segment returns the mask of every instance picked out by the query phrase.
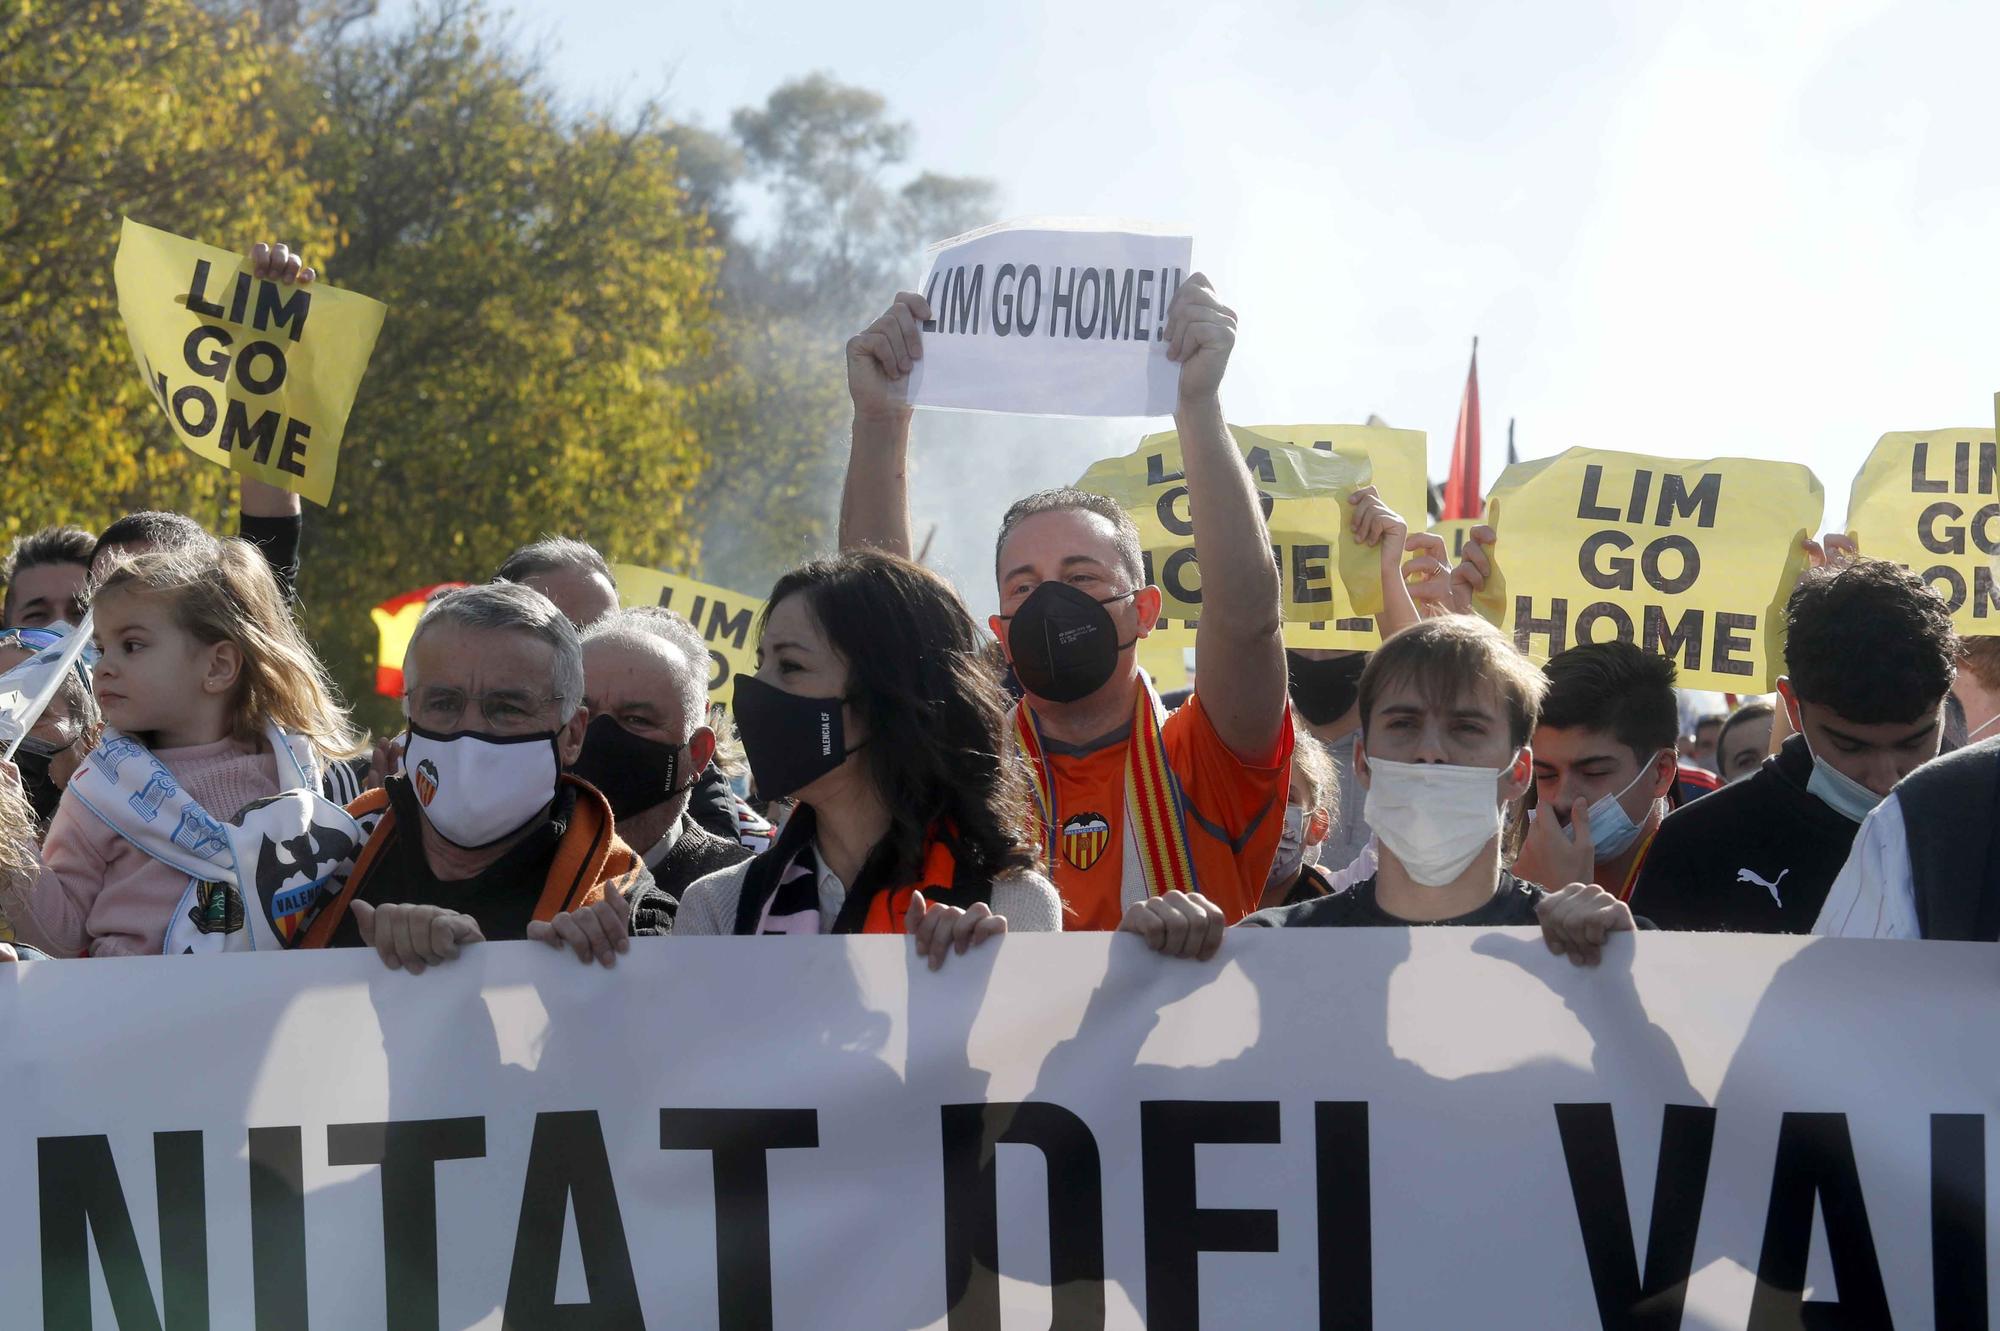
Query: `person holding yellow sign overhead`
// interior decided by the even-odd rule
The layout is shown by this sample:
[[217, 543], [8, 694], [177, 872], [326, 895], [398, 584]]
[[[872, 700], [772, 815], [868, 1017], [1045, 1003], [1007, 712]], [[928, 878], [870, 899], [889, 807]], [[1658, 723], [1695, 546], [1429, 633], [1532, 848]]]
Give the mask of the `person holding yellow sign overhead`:
[[[1360, 731], [1359, 680], [1371, 654], [1367, 651], [1287, 647], [1286, 654], [1289, 696], [1296, 709], [1295, 729], [1324, 749], [1332, 769], [1332, 784], [1326, 795], [1327, 830], [1320, 846], [1320, 863], [1336, 877], [1352, 867], [1366, 872], [1372, 833], [1363, 814], [1363, 790], [1356, 772], [1356, 741]], [[1383, 607], [1376, 624], [1383, 640], [1420, 620], [1407, 573], [1425, 573], [1427, 564], [1442, 569], [1443, 542], [1425, 532], [1411, 537], [1406, 521], [1385, 503], [1373, 485], [1352, 493], [1349, 526], [1358, 544], [1379, 550]], [[1414, 556], [1406, 566], [1405, 553]]]
[[[245, 472], [240, 474], [239, 537], [256, 547], [269, 564], [287, 601], [295, 601], [303, 534], [303, 513], [299, 495]], [[98, 535], [89, 563], [91, 581], [101, 581], [116, 554], [134, 555], [153, 550], [197, 547], [209, 536], [193, 519], [176, 512], [147, 511], [123, 515]], [[317, 271], [285, 243], [258, 242], [249, 248], [250, 277], [308, 288], [317, 280]], [[335, 799], [347, 792], [328, 791]]]
[[[1255, 487], [1225, 423], [1218, 393], [1236, 337], [1236, 317], [1199, 273], [1183, 282], [1168, 310], [1168, 357], [1180, 366], [1175, 414], [1204, 589], [1196, 646], [1201, 664], [1193, 698], [1168, 716], [1132, 650], [1161, 617], [1161, 591], [1145, 583], [1138, 528], [1114, 500], [1072, 489], [1045, 491], [1016, 502], [1003, 520], [995, 555], [1001, 612], [990, 621], [1026, 694], [1008, 723], [1033, 780], [1036, 829], [1074, 929], [1113, 930], [1129, 909], [1154, 899], [1204, 894], [1232, 921], [1257, 907], [1283, 826], [1292, 742], [1278, 577]], [[923, 353], [921, 325], [933, 315], [923, 296], [902, 292], [886, 313], [846, 345], [855, 430], [841, 513], [842, 549], [876, 548], [907, 556], [912, 549], [905, 480], [911, 410], [900, 386]]]

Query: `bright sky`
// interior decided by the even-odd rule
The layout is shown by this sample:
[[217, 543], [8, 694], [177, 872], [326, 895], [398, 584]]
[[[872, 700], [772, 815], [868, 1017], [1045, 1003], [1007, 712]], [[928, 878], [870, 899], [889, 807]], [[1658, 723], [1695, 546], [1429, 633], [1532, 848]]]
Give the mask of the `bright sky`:
[[1488, 483], [1498, 473], [1511, 416], [1525, 457], [1583, 444], [1688, 457], [1745, 455], [1807, 462], [1827, 486], [1827, 527], [1842, 522], [1850, 479], [1884, 431], [1991, 424], [2000, 377], [2000, 101], [2000, 5], [1916, 0], [1735, 0], [1711, 4], [1178, 4], [1152, 0], [1024, 0], [992, 6], [866, 7], [797, 0], [669, 5], [631, 0], [513, 0], [512, 14], [545, 48], [558, 85], [587, 102], [667, 90], [675, 113], [716, 125], [784, 80], [816, 69], [882, 92], [918, 129], [917, 164], [998, 181], [1006, 215], [1100, 215], [1185, 224], [1195, 237], [1195, 259], [1243, 321], [1223, 399], [1232, 421], [1358, 422], [1370, 414], [1429, 433], [1433, 475], [1446, 469], [1472, 335], [1479, 335]]

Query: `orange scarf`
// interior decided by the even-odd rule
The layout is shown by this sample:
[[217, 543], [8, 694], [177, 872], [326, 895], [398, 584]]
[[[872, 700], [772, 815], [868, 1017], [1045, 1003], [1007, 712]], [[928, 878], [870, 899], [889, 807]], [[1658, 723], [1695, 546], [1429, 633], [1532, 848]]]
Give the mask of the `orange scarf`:
[[737, 935], [842, 933], [899, 934], [906, 932], [905, 919], [914, 893], [922, 891], [927, 900], [962, 906], [990, 898], [990, 884], [960, 884], [948, 828], [934, 828], [925, 845], [917, 880], [896, 887], [879, 887], [881, 846], [863, 866], [830, 928], [823, 922], [818, 899], [817, 856], [812, 844], [817, 822], [809, 805], [795, 810], [776, 844], [752, 861], [739, 898], [734, 931]]

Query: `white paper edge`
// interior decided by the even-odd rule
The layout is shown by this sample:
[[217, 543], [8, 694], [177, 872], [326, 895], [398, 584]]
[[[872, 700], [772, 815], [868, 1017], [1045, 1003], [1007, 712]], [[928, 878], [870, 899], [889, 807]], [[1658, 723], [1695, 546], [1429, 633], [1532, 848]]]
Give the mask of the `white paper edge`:
[[941, 251], [1000, 232], [1021, 231], [1091, 232], [1142, 236], [1193, 240], [1192, 229], [1131, 219], [1076, 217], [1033, 217], [997, 222], [930, 244], [924, 250], [925, 258], [933, 258]]
[[1116, 421], [1120, 420], [1153, 421], [1172, 419], [1175, 414], [1171, 410], [1154, 415], [1108, 414], [1097, 413], [1085, 414], [1045, 411], [1028, 411], [931, 404], [909, 404], [914, 411], [941, 412], [1001, 417], [1089, 421]]

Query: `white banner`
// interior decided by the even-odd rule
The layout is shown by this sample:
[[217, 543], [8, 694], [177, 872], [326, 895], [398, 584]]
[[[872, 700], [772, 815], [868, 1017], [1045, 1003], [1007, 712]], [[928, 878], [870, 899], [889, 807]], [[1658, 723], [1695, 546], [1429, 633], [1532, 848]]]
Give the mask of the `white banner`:
[[1173, 296], [1190, 269], [1192, 238], [1095, 227], [1092, 223], [1029, 222], [987, 227], [932, 246], [932, 266], [920, 288], [935, 316], [922, 328], [922, 354], [907, 382], [908, 401], [917, 406], [1065, 416], [1160, 416], [1173, 412], [1180, 367], [1167, 359], [1167, 315]]
[[1163, 961], [1126, 937], [1008, 938], [928, 974], [898, 940], [643, 940], [610, 972], [528, 944], [480, 944], [460, 961], [415, 978], [356, 953], [0, 965], [0, 1323], [9, 1328], [613, 1328], [1202, 1328], [1983, 1327], [1991, 1305], [1988, 1119], [2000, 1104], [2000, 972], [1991, 946], [1685, 936], [1623, 937], [1601, 970], [1573, 969], [1527, 931], [1380, 930], [1231, 935], [1215, 965]]

